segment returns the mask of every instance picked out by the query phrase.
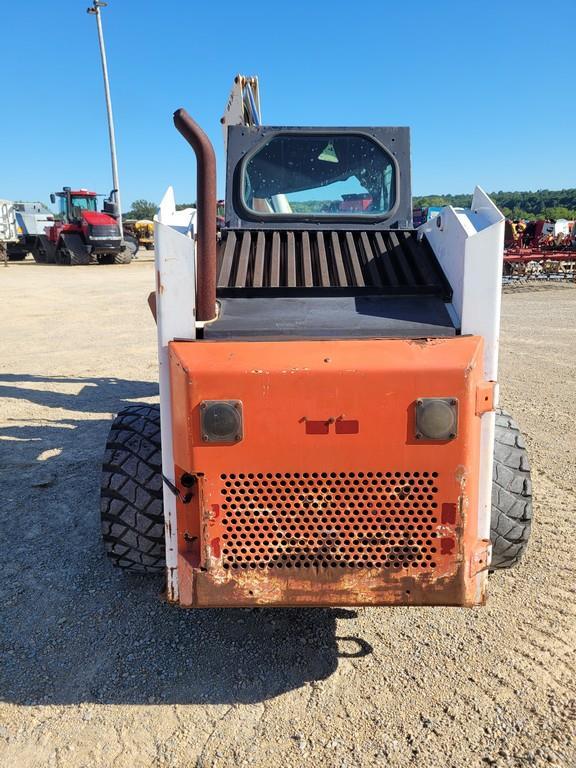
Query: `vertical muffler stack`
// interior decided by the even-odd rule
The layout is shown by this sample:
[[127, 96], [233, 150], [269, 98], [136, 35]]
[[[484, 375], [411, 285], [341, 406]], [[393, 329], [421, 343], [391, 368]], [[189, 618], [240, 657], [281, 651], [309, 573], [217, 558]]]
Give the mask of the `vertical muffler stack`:
[[213, 147], [207, 135], [182, 107], [174, 113], [174, 123], [177, 129], [191, 146], [195, 152], [197, 163], [197, 268], [196, 291], [196, 320], [201, 321], [210, 321], [216, 317], [216, 248], [217, 244], [216, 225], [216, 161]]

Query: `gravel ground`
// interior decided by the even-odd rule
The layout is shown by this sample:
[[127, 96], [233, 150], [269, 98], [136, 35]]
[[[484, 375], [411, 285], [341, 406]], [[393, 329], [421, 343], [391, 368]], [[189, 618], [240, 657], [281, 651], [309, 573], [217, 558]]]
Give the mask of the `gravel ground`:
[[147, 260], [129, 266], [61, 268], [24, 263], [1, 268], [0, 429], [2, 572], [0, 766], [136, 768], [143, 766], [415, 766], [443, 768], [497, 766], [576, 766], [575, 437], [574, 433], [576, 289], [563, 285], [508, 291], [503, 300], [502, 399], [526, 430], [533, 465], [537, 520], [529, 554], [520, 569], [491, 578], [489, 604], [483, 609], [237, 610], [182, 611], [162, 604], [158, 580], [124, 576], [105, 561], [99, 539], [98, 504], [99, 461], [111, 418], [126, 402], [153, 402], [157, 396], [154, 326], [144, 299], [153, 284], [153, 267]]

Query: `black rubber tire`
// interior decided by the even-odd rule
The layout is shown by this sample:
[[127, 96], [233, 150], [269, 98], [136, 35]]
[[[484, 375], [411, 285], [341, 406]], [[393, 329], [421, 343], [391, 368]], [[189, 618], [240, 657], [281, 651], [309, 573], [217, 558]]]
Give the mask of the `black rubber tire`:
[[84, 267], [90, 264], [90, 255], [80, 235], [73, 234], [61, 235], [56, 250], [56, 264], [69, 267]]
[[56, 263], [62, 266], [85, 266], [90, 264], [90, 254], [86, 251], [75, 251], [71, 248], [67, 247], [62, 239], [57, 246], [55, 258]]
[[55, 263], [56, 259], [56, 250], [54, 245], [46, 235], [40, 235], [35, 240], [33, 245], [32, 254], [37, 263]]
[[524, 438], [516, 423], [505, 411], [498, 409], [496, 413], [496, 421], [493, 472], [491, 526], [492, 554], [491, 569], [495, 570], [511, 568], [517, 565], [526, 551], [531, 530], [532, 516], [532, 491], [529, 462]]
[[131, 263], [132, 259], [132, 253], [127, 249], [123, 250], [125, 251], [120, 251], [114, 254], [113, 259], [114, 264], [127, 264]]
[[125, 409], [118, 414], [111, 427], [104, 454], [101, 491], [101, 517], [103, 541], [107, 555], [117, 567], [136, 573], [163, 573], [165, 568], [165, 543], [162, 486], [160, 422], [159, 405], [134, 405]]
[[27, 253], [25, 252], [16, 252], [10, 253], [10, 251], [8, 251], [7, 256], [8, 261], [22, 261], [26, 259]]
[[132, 258], [135, 258], [137, 254], [139, 249], [139, 244], [138, 239], [134, 236], [127, 233], [124, 237], [124, 241], [126, 245], [126, 249], [130, 254]]
[[62, 266], [70, 266], [71, 262], [69, 252], [65, 249], [58, 247], [55, 253], [55, 264]]
[[73, 266], [85, 266], [90, 264], [91, 258], [89, 253], [75, 253], [71, 250], [69, 264]]

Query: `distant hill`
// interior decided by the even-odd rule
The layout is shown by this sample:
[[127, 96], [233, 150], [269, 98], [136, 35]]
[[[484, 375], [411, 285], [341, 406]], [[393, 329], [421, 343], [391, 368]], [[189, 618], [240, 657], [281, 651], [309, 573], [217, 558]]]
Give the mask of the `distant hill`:
[[[535, 192], [494, 192], [489, 194], [505, 216], [515, 219], [521, 218], [528, 219], [554, 219], [565, 218], [571, 220], [576, 219], [576, 189], [565, 189], [563, 190], [539, 190]], [[455, 207], [470, 207], [472, 196], [461, 194], [435, 195], [413, 197], [413, 207], [424, 207], [446, 205], [451, 205]]]

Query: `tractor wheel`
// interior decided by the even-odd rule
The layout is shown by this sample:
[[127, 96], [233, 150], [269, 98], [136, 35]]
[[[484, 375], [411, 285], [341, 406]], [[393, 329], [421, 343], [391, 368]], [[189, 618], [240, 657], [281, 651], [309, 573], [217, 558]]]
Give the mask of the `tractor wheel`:
[[119, 568], [138, 573], [163, 573], [165, 565], [165, 550], [160, 427], [160, 411], [158, 405], [134, 405], [120, 412], [111, 427], [104, 454], [101, 493], [101, 518], [103, 539], [107, 555]]
[[90, 254], [84, 244], [80, 236], [75, 234], [61, 235], [56, 252], [55, 260], [57, 264], [71, 266], [90, 265]]
[[71, 264], [70, 253], [67, 249], [59, 246], [56, 250], [55, 255], [55, 264], [62, 266], [68, 266]]
[[70, 259], [69, 263], [73, 266], [84, 265], [89, 265], [91, 259], [90, 254], [86, 253], [82, 253], [71, 251], [70, 254]]
[[132, 253], [127, 247], [124, 251], [120, 251], [114, 254], [113, 259], [113, 263], [118, 264], [127, 264], [131, 263], [132, 259]]
[[56, 253], [54, 244], [50, 241], [48, 237], [44, 235], [40, 235], [35, 239], [32, 251], [33, 256], [36, 262], [41, 263], [54, 263]]
[[[126, 252], [130, 253], [131, 258], [135, 258], [137, 253], [139, 249], [139, 244], [137, 238], [132, 235], [128, 234], [124, 236], [124, 240], [126, 247]], [[119, 262], [122, 263], [127, 263], [125, 262]]]
[[64, 266], [71, 266], [88, 265], [90, 262], [90, 255], [78, 254], [65, 247], [59, 247], [56, 252], [55, 260], [56, 264]]
[[532, 522], [532, 492], [529, 462], [523, 436], [516, 423], [506, 412], [499, 409], [496, 413], [495, 442], [493, 470], [491, 529], [492, 551], [491, 570], [511, 568], [518, 564], [527, 548]]

